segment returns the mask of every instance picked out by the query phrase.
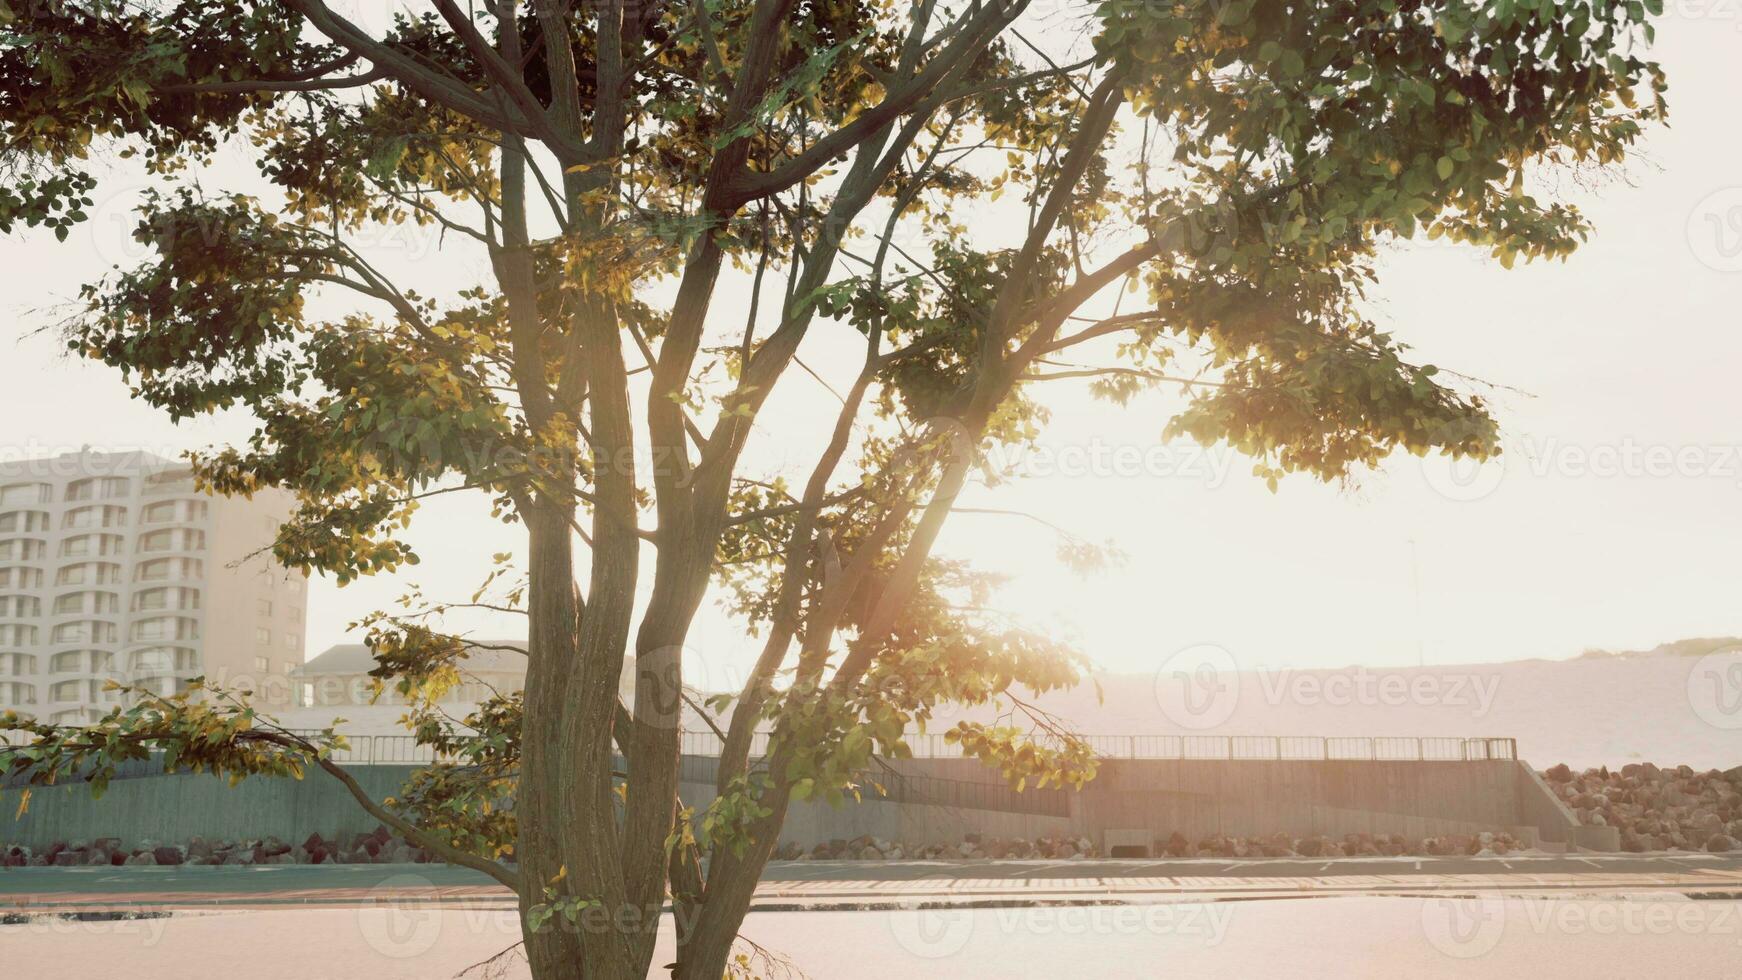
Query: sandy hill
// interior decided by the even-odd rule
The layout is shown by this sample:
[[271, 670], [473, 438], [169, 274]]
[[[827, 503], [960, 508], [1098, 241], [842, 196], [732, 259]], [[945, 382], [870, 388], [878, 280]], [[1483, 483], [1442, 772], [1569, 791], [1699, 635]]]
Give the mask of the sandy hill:
[[[1335, 670], [1269, 670], [1181, 677], [1170, 663], [1156, 674], [1096, 674], [1105, 702], [1098, 704], [1091, 684], [1039, 698], [1037, 704], [1071, 722], [1081, 733], [1110, 735], [1159, 734], [1373, 736], [1500, 736], [1517, 738], [1521, 757], [1542, 768], [1561, 761], [1577, 767], [1644, 761], [1722, 769], [1742, 764], [1742, 655], [1731, 656], [1727, 673], [1715, 678], [1707, 656], [1732, 645], [1742, 650], [1742, 640], [1698, 640], [1667, 644], [1652, 651], [1619, 653], [1592, 652], [1574, 659], [1408, 668], [1346, 668]], [[1737, 685], [1725, 693], [1730, 711], [1713, 721], [1711, 684]]]

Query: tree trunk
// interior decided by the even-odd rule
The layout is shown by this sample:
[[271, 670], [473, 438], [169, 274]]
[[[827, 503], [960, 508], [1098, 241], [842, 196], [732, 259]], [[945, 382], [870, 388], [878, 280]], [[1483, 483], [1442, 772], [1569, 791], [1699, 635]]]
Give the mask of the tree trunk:
[[[521, 773], [516, 804], [519, 835], [516, 852], [525, 881], [520, 903], [528, 961], [537, 980], [639, 980], [646, 972], [634, 959], [630, 937], [618, 925], [626, 899], [619, 863], [618, 815], [612, 785], [612, 714], [615, 709], [615, 683], [606, 695], [576, 696], [576, 688], [613, 672], [602, 666], [590, 671], [581, 668], [588, 661], [620, 664], [632, 591], [596, 590], [584, 617], [579, 615], [574, 582], [570, 513], [561, 505], [544, 504], [527, 520], [532, 551], [529, 566], [530, 655], [523, 720]], [[573, 921], [555, 914], [535, 933], [525, 923], [531, 907], [551, 901], [547, 888], [558, 898], [575, 897], [599, 903]], [[595, 554], [595, 567], [616, 557]]]
[[579, 935], [549, 926], [535, 933], [526, 926], [532, 906], [545, 901], [544, 884], [558, 876], [563, 867], [561, 770], [567, 760], [560, 740], [565, 666], [572, 663], [577, 651], [572, 587], [557, 589], [559, 583], [572, 582], [572, 550], [567, 523], [541, 509], [527, 520], [530, 542], [528, 668], [523, 719], [521, 771], [514, 802], [519, 832], [514, 852], [526, 882], [519, 902], [526, 951], [533, 976], [541, 980], [577, 980], [584, 976]]
[[772, 812], [758, 822], [753, 839], [740, 858], [723, 849], [715, 851], [710, 859], [704, 900], [678, 920], [678, 967], [674, 980], [718, 980], [722, 977], [759, 879], [772, 853], [789, 806], [788, 788], [780, 784], [761, 800]]

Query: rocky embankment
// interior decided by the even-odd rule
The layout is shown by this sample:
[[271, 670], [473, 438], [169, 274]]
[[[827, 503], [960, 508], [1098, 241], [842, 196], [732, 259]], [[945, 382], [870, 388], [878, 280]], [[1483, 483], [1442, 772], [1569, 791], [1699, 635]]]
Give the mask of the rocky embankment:
[[[1245, 837], [1214, 835], [1194, 841], [1177, 832], [1151, 843], [1152, 857], [1195, 858], [1392, 856], [1411, 855], [1501, 855], [1526, 850], [1510, 833], [1500, 832], [1412, 839], [1399, 835], [1350, 834], [1340, 838], [1324, 836], [1293, 837], [1285, 834]], [[950, 843], [894, 842], [868, 836], [833, 840], [808, 849], [790, 841], [776, 850], [775, 859], [803, 861], [846, 860], [872, 861], [985, 859], [990, 860], [1072, 860], [1106, 856], [1086, 837], [1055, 835], [1032, 840], [992, 838], [969, 834], [962, 841]]]
[[432, 860], [427, 852], [394, 836], [383, 825], [371, 833], [354, 835], [343, 841], [327, 841], [315, 833], [296, 846], [274, 837], [240, 841], [226, 840], [210, 841], [196, 835], [184, 843], [167, 844], [145, 839], [128, 846], [115, 837], [54, 843], [39, 852], [18, 844], [0, 847], [0, 867], [46, 866], [69, 867], [91, 866], [222, 865], [355, 864], [426, 863]]
[[1616, 771], [1603, 767], [1576, 772], [1563, 763], [1544, 771], [1542, 776], [1583, 824], [1618, 827], [1623, 852], [1675, 851], [1728, 852], [1742, 848], [1742, 769], [1696, 771], [1687, 765], [1666, 769], [1650, 763], [1629, 764]]

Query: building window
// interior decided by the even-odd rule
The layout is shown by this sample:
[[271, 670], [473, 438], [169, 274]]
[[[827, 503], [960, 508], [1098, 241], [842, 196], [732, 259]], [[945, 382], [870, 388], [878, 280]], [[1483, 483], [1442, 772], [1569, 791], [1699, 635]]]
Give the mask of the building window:
[[269, 662], [267, 657], [256, 657], [254, 660], [254, 666], [257, 673], [261, 674], [265, 674], [269, 672]]
[[56, 574], [56, 585], [101, 584], [120, 582], [120, 565], [108, 563], [82, 563], [65, 567]]
[[126, 524], [127, 513], [125, 508], [109, 505], [94, 505], [77, 508], [69, 511], [63, 516], [62, 529], [84, 529], [122, 526]]
[[0, 705], [34, 705], [36, 701], [35, 686], [20, 682], [0, 683]]
[[29, 568], [8, 568], [0, 570], [0, 588], [14, 588], [35, 589], [41, 587], [43, 580], [42, 570]]
[[118, 636], [117, 627], [112, 623], [92, 621], [82, 621], [59, 625], [53, 630], [52, 643], [59, 644], [94, 641], [107, 643], [115, 642]]
[[269, 629], [262, 627], [257, 627], [255, 634], [257, 645], [265, 646], [270, 645], [271, 637], [271, 633]]
[[205, 544], [203, 532], [176, 528], [156, 530], [141, 537], [138, 550], [145, 553], [181, 550], [186, 551], [202, 550]]
[[158, 495], [172, 493], [192, 493], [195, 488], [191, 472], [186, 470], [179, 470], [156, 473], [146, 476], [144, 480], [144, 492], [148, 495]]
[[257, 602], [257, 614], [264, 617], [270, 617], [273, 612], [273, 605], [270, 600], [260, 599]]
[[0, 674], [16, 676], [26, 676], [35, 674], [36, 657], [30, 655], [12, 653], [8, 654], [0, 654]]
[[52, 497], [52, 488], [46, 484], [25, 483], [8, 485], [0, 489], [0, 506], [10, 506], [20, 504], [48, 502]]
[[0, 533], [8, 533], [22, 531], [48, 531], [49, 521], [47, 513], [36, 511], [15, 511], [0, 515]]
[[0, 542], [0, 560], [6, 561], [19, 560], [34, 560], [43, 558], [46, 553], [46, 544], [43, 540], [19, 538]]
[[135, 640], [182, 639], [198, 639], [197, 621], [190, 618], [160, 616], [134, 622], [130, 637]]
[[204, 520], [208, 512], [207, 504], [203, 501], [180, 501], [162, 501], [149, 505], [143, 512], [142, 523], [164, 523], [173, 522], [192, 523]]
[[295, 633], [286, 633], [283, 638], [285, 648], [294, 650], [300, 649], [301, 643], [300, 635]]

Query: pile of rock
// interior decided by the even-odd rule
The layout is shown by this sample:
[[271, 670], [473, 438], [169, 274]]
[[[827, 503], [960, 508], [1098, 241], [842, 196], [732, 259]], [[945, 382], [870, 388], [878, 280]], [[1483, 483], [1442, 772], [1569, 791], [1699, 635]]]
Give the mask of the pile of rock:
[[1742, 768], [1697, 772], [1687, 765], [1666, 769], [1650, 763], [1636, 763], [1612, 771], [1606, 767], [1575, 772], [1563, 763], [1543, 772], [1544, 779], [1583, 824], [1619, 828], [1622, 851], [1638, 852], [1677, 850], [1719, 852], [1742, 849]]
[[0, 867], [47, 866], [70, 867], [90, 866], [191, 865], [206, 866], [229, 865], [353, 864], [426, 863], [432, 859], [427, 852], [393, 835], [384, 825], [372, 832], [355, 834], [341, 841], [329, 841], [314, 833], [297, 846], [273, 836], [246, 840], [210, 840], [196, 835], [182, 844], [164, 844], [144, 838], [131, 847], [124, 847], [119, 837], [53, 843], [41, 851], [17, 844], [0, 847]]
[[1452, 835], [1414, 839], [1398, 834], [1349, 833], [1337, 839], [1323, 834], [1297, 837], [1281, 833], [1267, 836], [1245, 836], [1213, 835], [1194, 841], [1177, 832], [1153, 844], [1152, 853], [1158, 856], [1183, 858], [1312, 857], [1359, 857], [1445, 855], [1500, 855], [1528, 850], [1524, 844], [1509, 833], [1497, 831], [1468, 835]]
[[[1152, 842], [1151, 856], [1176, 858], [1319, 857], [1458, 855], [1501, 855], [1531, 851], [1521, 841], [1505, 831], [1411, 839], [1400, 835], [1354, 833], [1338, 838], [1323, 836], [1294, 837], [1286, 834], [1247, 837], [1220, 835], [1207, 836], [1194, 841], [1177, 832]], [[923, 844], [887, 841], [870, 836], [832, 840], [807, 849], [794, 842], [785, 843], [773, 854], [776, 860], [816, 861], [827, 860], [1071, 860], [1103, 856], [1089, 839], [1055, 834], [1033, 840], [988, 838], [970, 834], [962, 842]]]
[[98, 838], [92, 841], [76, 840], [69, 842], [56, 842], [39, 852], [27, 846], [12, 844], [0, 847], [0, 867], [48, 866], [67, 867], [135, 865], [160, 863], [179, 864], [185, 860], [185, 848], [160, 846], [156, 841], [141, 841], [136, 848], [124, 848], [120, 838]]
[[969, 833], [961, 841], [948, 843], [893, 842], [866, 835], [851, 839], [834, 839], [807, 849], [794, 842], [787, 842], [775, 851], [774, 858], [781, 860], [950, 860], [973, 859], [1004, 860], [1042, 859], [1061, 860], [1079, 859], [1099, 856], [1095, 847], [1087, 838], [1053, 834], [1034, 839], [988, 837]]
[[317, 834], [312, 834], [300, 845], [290, 851], [294, 863], [394, 864], [431, 862], [432, 857], [428, 852], [392, 834], [383, 826], [378, 826], [374, 832], [366, 834], [356, 834], [343, 841], [325, 841]]

